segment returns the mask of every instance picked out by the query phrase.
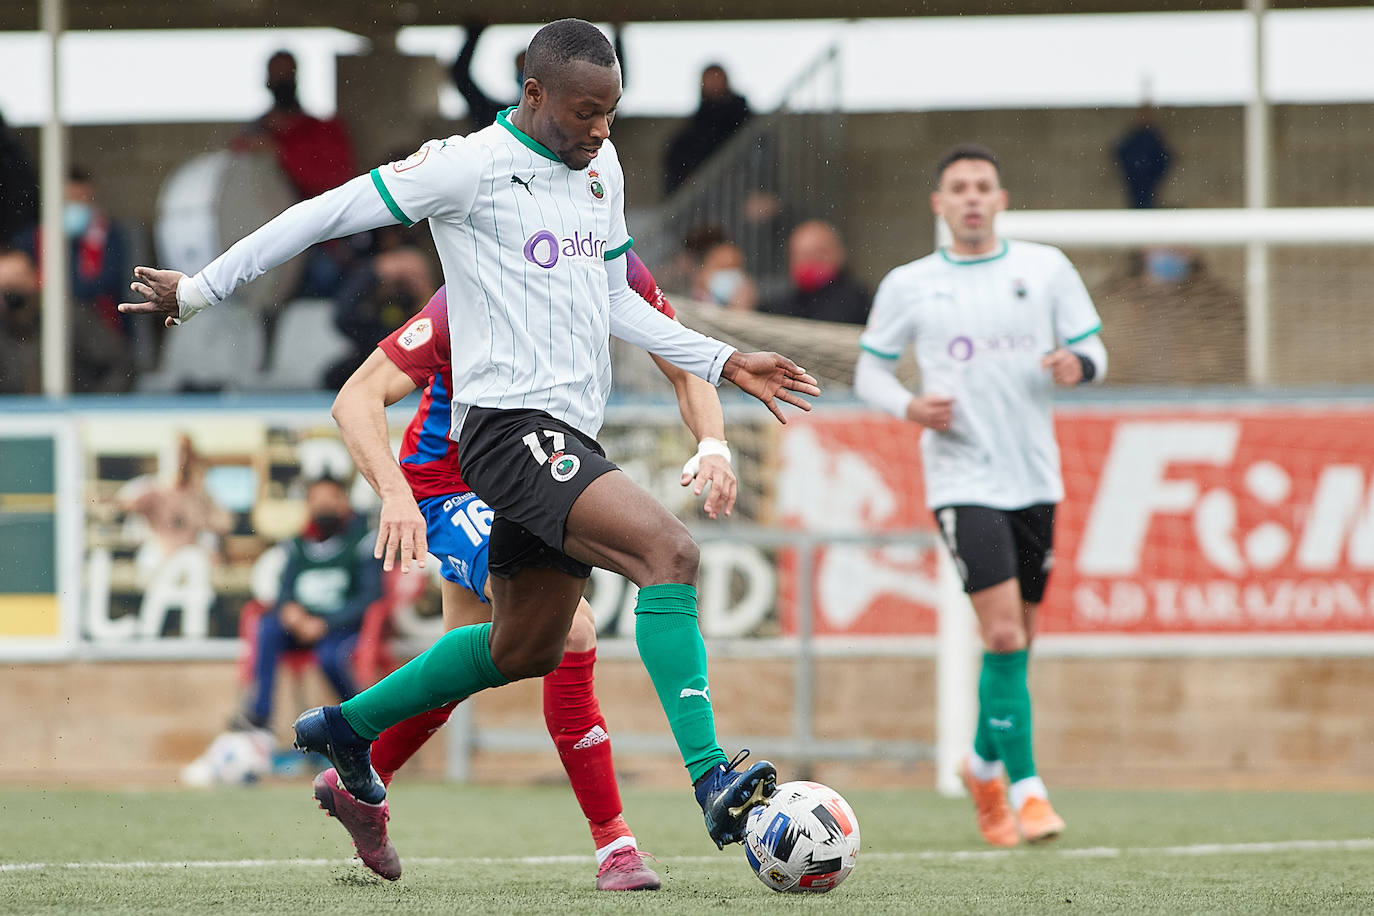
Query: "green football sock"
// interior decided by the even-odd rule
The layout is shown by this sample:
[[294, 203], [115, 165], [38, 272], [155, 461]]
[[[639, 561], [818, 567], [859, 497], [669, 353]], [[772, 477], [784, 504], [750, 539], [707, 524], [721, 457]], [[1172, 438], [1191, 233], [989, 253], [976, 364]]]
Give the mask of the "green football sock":
[[980, 705], [973, 742], [973, 749], [975, 754], [984, 761], [992, 762], [1000, 760], [998, 749], [992, 732], [987, 723], [987, 715], [982, 705], [982, 689], [980, 676]]
[[979, 684], [980, 717], [979, 731], [987, 734], [996, 750], [994, 758], [1003, 760], [1010, 782], [1036, 776], [1036, 769], [1033, 756], [1031, 703], [1027, 680], [1027, 650], [1004, 654], [985, 653]]
[[725, 764], [728, 758], [717, 742], [707, 676], [707, 658], [697, 619], [697, 595], [694, 586], [682, 584], [662, 584], [644, 587], [639, 592], [636, 610], [636, 642], [641, 659], [654, 685], [685, 764], [694, 783], [718, 764]]
[[489, 638], [491, 623], [460, 627], [446, 633], [429, 649], [369, 688], [341, 704], [342, 716], [361, 737], [373, 741], [385, 729], [412, 716], [491, 687], [503, 686], [509, 682], [496, 667], [491, 657]]

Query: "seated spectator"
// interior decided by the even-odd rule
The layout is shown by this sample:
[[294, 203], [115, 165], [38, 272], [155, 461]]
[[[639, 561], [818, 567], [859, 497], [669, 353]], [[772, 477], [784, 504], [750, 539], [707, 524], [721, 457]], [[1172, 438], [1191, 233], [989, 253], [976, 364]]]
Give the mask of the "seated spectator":
[[323, 672], [342, 700], [358, 692], [351, 668], [351, 656], [367, 607], [382, 596], [381, 563], [372, 556], [373, 539], [364, 518], [353, 513], [345, 485], [334, 478], [322, 477], [310, 483], [305, 495], [309, 521], [303, 533], [289, 542], [276, 605], [259, 622], [254, 669], [254, 691], [236, 724], [244, 728], [268, 728], [270, 721], [276, 670], [282, 653], [293, 649], [312, 648]]
[[748, 121], [752, 114], [745, 98], [732, 90], [725, 69], [718, 64], [711, 64], [704, 69], [701, 76], [701, 94], [699, 107], [684, 128], [671, 139], [664, 160], [664, 194], [670, 195], [726, 141]]
[[735, 310], [753, 311], [758, 305], [758, 292], [756, 284], [746, 273], [744, 255], [739, 246], [729, 242], [721, 242], [712, 246], [705, 254], [693, 280], [692, 294], [695, 300]]
[[[339, 118], [319, 119], [304, 111], [298, 98], [297, 61], [289, 51], [281, 50], [273, 54], [267, 64], [266, 85], [275, 100], [271, 108], [239, 133], [229, 144], [234, 151], [270, 150], [301, 200], [312, 198], [353, 178], [358, 172], [352, 142], [345, 124]], [[326, 298], [334, 295], [355, 253], [345, 240], [333, 240], [308, 250], [304, 277], [296, 296]]]
[[[110, 218], [97, 203], [95, 182], [86, 170], [73, 166], [66, 181], [63, 217], [65, 240], [68, 246], [70, 310], [69, 319], [72, 345], [71, 390], [76, 393], [128, 391], [134, 383], [134, 361], [129, 320], [118, 312], [118, 304], [127, 294], [127, 283], [132, 271], [126, 231], [122, 224]], [[22, 235], [20, 243], [41, 268], [42, 246], [46, 243], [39, 226]]]
[[36, 394], [41, 392], [41, 363], [39, 339], [40, 311], [38, 276], [33, 260], [25, 252], [0, 246], [0, 394]]
[[763, 303], [760, 310], [776, 314], [826, 321], [859, 324], [866, 322], [871, 302], [869, 294], [846, 270], [846, 250], [836, 229], [825, 221], [811, 220], [798, 225], [792, 232], [788, 245], [790, 289], [785, 295]]
[[428, 255], [406, 239], [402, 230], [388, 228], [377, 233], [379, 251], [353, 268], [336, 295], [335, 327], [353, 343], [353, 351], [329, 368], [324, 379], [326, 388], [336, 391], [373, 351], [379, 342], [423, 307], [440, 283], [432, 261]]
[[18, 235], [39, 221], [39, 193], [37, 176], [20, 141], [0, 114], [0, 246], [9, 246]]

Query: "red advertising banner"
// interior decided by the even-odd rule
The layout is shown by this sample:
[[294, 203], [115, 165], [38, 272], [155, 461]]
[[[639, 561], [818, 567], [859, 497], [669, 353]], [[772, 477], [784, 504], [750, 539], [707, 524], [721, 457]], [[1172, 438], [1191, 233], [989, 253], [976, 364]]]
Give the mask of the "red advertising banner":
[[[1252, 407], [1247, 405], [1201, 409], [1062, 409], [1056, 418], [1067, 494], [1056, 521], [1055, 568], [1041, 613], [1041, 633], [1180, 634], [1374, 632], [1374, 407], [1341, 405]], [[809, 530], [893, 530], [934, 527], [922, 500], [917, 430], [896, 420], [857, 412], [816, 415], [790, 423], [784, 434], [778, 504], [782, 522]], [[925, 634], [934, 632], [933, 563], [918, 552], [823, 550], [815, 566], [818, 633]], [[794, 628], [794, 602], [784, 595], [784, 627]]]

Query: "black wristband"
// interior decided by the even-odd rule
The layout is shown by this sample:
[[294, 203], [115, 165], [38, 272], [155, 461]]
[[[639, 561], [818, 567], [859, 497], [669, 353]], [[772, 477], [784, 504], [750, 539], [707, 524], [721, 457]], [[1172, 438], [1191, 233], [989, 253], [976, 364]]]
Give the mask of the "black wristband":
[[1082, 354], [1076, 353], [1075, 354], [1081, 366], [1082, 376], [1078, 384], [1087, 384], [1092, 382], [1096, 375], [1096, 365], [1090, 358]]

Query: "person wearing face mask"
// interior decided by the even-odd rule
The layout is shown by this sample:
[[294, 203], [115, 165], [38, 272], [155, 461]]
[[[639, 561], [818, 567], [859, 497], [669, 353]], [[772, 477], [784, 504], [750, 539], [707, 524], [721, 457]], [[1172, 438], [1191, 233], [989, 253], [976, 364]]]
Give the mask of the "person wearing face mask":
[[693, 299], [734, 310], [751, 311], [756, 308], [758, 300], [757, 286], [745, 271], [744, 256], [739, 246], [729, 242], [720, 242], [707, 250], [693, 281]]
[[311, 648], [324, 674], [342, 700], [352, 697], [358, 690], [351, 667], [353, 651], [366, 609], [382, 596], [381, 563], [372, 557], [372, 541], [366, 520], [353, 512], [344, 483], [326, 475], [309, 483], [306, 493], [307, 524], [302, 533], [286, 544], [287, 559], [281, 575], [276, 606], [259, 620], [254, 661], [254, 685], [237, 724], [250, 728], [269, 727], [276, 670], [282, 653], [294, 649]]
[[39, 340], [39, 311], [37, 272], [31, 259], [22, 251], [0, 247], [0, 394], [38, 394], [41, 388]]
[[[130, 322], [117, 310], [131, 269], [127, 231], [121, 223], [111, 218], [97, 202], [95, 182], [89, 172], [77, 165], [71, 168], [64, 188], [63, 233], [68, 250], [71, 339], [71, 389], [76, 393], [129, 391], [134, 381], [135, 369], [130, 340]], [[38, 225], [20, 237], [19, 246], [32, 256], [34, 265], [42, 265], [42, 250], [46, 241]]]
[[810, 220], [797, 225], [788, 241], [789, 289], [781, 296], [764, 303], [759, 310], [775, 314], [832, 322], [863, 324], [867, 319], [871, 301], [868, 291], [846, 271], [846, 250], [837, 230], [822, 220]]

